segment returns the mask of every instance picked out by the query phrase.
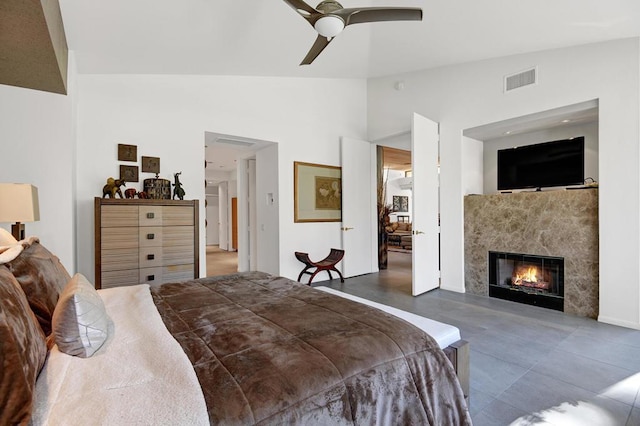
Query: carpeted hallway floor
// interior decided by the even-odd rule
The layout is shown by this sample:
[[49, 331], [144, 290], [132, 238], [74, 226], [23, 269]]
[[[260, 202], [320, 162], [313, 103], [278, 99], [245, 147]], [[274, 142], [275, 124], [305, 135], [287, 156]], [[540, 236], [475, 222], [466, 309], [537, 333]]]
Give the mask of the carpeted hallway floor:
[[238, 264], [238, 254], [234, 251], [228, 251], [220, 249], [217, 245], [206, 246], [206, 255], [207, 277], [223, 275], [235, 273], [237, 272]]

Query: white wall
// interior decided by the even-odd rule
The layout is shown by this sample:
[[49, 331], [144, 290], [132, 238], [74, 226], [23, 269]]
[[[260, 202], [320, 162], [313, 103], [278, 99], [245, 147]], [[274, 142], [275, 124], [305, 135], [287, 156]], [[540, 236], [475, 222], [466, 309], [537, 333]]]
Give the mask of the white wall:
[[483, 157], [484, 173], [484, 184], [483, 188], [484, 194], [489, 194], [497, 192], [497, 150], [508, 148], [571, 138], [572, 137], [585, 136], [585, 178], [590, 177], [598, 181], [599, 179], [598, 168], [598, 122], [592, 122], [592, 123], [569, 126], [556, 127], [545, 130], [514, 135], [484, 141]]
[[[206, 131], [279, 142], [278, 201], [280, 233], [279, 249], [280, 274], [295, 279], [301, 266], [293, 254], [296, 250], [308, 251], [313, 258], [326, 255], [330, 247], [340, 245], [340, 223], [293, 224], [293, 161], [301, 161], [340, 166], [339, 137], [345, 135], [363, 139], [366, 134], [366, 83], [362, 80], [212, 76], [168, 76], [154, 75], [134, 76], [82, 75], [78, 77], [79, 99], [78, 142], [78, 233], [79, 271], [93, 277], [93, 197], [99, 195], [106, 178], [119, 172], [115, 151], [118, 143], [138, 144], [138, 154], [161, 157], [161, 176], [166, 177], [182, 169], [182, 180], [187, 199], [204, 200], [203, 135]], [[201, 206], [201, 259], [204, 259], [204, 206]], [[205, 274], [204, 265], [201, 261], [201, 275]]]
[[[15, 183], [29, 183], [38, 187], [40, 210], [40, 221], [25, 224], [26, 236], [34, 235], [39, 237], [42, 244], [58, 257], [72, 275], [76, 269], [74, 230], [74, 118], [74, 93], [75, 89], [73, 56], [71, 55], [69, 66], [68, 96], [4, 85], [0, 85], [0, 182]], [[89, 244], [93, 239], [93, 233], [84, 233], [79, 238], [86, 239]], [[1, 223], [2, 227], [10, 231], [10, 223]]]
[[392, 170], [386, 170], [387, 181], [386, 196], [386, 204], [393, 206], [393, 196], [407, 196], [409, 203], [407, 212], [393, 213], [390, 214], [390, 221], [397, 221], [397, 215], [411, 216], [412, 212], [412, 191], [408, 189], [402, 189], [399, 185], [397, 179], [406, 177], [404, 171]]
[[279, 166], [278, 157], [278, 145], [273, 145], [256, 152], [256, 209], [258, 230], [257, 247], [257, 270], [276, 274], [280, 273], [278, 269], [280, 265], [278, 236], [280, 232], [280, 221], [278, 175]]
[[[600, 321], [640, 328], [640, 285], [635, 278], [640, 271], [639, 228], [639, 148], [640, 46], [638, 38], [538, 52], [375, 79], [368, 81], [368, 116], [369, 138], [375, 139], [410, 129], [411, 113], [416, 112], [440, 123], [442, 270], [442, 288], [464, 292], [463, 219], [463, 131], [469, 128], [590, 100], [599, 99], [599, 134], [600, 304]], [[540, 77], [539, 83], [506, 94], [502, 92], [503, 76], [537, 65]], [[404, 81], [406, 90], [398, 91], [393, 88], [398, 78]]]
[[462, 163], [462, 173], [463, 195], [474, 194], [481, 194], [483, 190], [484, 173], [485, 167], [483, 161], [483, 152], [485, 148], [483, 142], [469, 137], [463, 136]]
[[219, 207], [217, 191], [217, 186], [216, 189], [216, 194], [207, 194], [206, 197], [207, 202], [206, 213], [206, 218], [208, 225], [206, 228], [206, 245], [215, 245], [219, 244]]

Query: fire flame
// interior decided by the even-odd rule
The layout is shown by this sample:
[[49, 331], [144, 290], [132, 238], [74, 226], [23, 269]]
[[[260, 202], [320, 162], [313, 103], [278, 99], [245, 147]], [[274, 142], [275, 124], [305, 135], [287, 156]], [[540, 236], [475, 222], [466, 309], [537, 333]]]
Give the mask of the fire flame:
[[536, 266], [521, 266], [515, 270], [512, 279], [512, 285], [538, 289], [539, 290], [548, 290], [551, 284], [545, 281], [544, 273], [540, 272]]
[[521, 285], [524, 283], [537, 283], [538, 281], [537, 276], [538, 272], [536, 267], [532, 266], [517, 272], [513, 281], [513, 284], [517, 285]]

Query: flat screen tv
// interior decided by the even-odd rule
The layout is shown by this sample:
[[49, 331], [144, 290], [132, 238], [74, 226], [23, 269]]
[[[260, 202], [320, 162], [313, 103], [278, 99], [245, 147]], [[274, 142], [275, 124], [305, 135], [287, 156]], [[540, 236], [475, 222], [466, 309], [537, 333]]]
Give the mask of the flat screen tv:
[[505, 190], [579, 185], [584, 183], [584, 136], [549, 142], [507, 149], [498, 150], [498, 162], [497, 166], [498, 182], [498, 190]]

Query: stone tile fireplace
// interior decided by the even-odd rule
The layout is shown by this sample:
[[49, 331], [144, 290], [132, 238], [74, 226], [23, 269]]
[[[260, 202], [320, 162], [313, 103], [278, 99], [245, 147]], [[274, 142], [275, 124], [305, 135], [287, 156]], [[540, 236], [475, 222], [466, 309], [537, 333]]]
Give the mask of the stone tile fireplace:
[[561, 190], [466, 196], [464, 202], [465, 236], [465, 288], [468, 293], [504, 298], [588, 317], [597, 318], [599, 297], [598, 236], [598, 189]]

